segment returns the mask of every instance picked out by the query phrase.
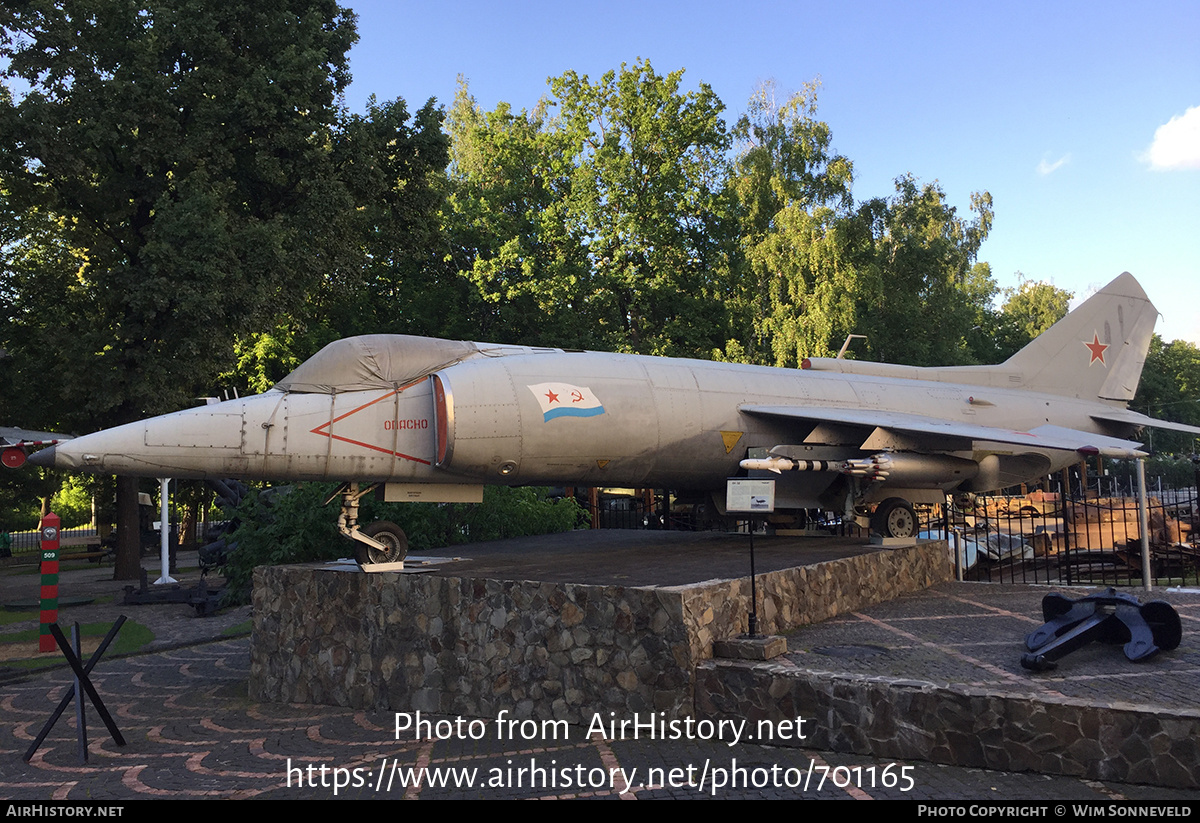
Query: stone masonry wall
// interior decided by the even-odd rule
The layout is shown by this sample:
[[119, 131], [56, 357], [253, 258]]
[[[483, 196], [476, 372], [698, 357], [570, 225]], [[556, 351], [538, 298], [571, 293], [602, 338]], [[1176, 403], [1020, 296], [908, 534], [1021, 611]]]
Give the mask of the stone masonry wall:
[[[254, 589], [254, 630], [251, 649], [251, 698], [268, 701], [321, 703], [353, 707], [492, 717], [505, 708], [519, 718], [581, 720], [601, 711], [635, 712], [662, 711], [672, 718], [694, 714], [695, 665], [711, 656], [712, 641], [745, 632], [750, 593], [749, 579], [719, 580], [678, 587], [620, 587], [346, 571], [307, 565], [257, 568]], [[759, 575], [759, 630], [766, 633], [786, 630], [948, 580], [952, 572], [946, 543], [935, 542]]]
[[1117, 705], [1095, 706], [1067, 698], [1013, 696], [969, 688], [884, 678], [804, 672], [793, 667], [710, 660], [697, 666], [697, 716], [710, 719], [745, 718], [752, 727], [760, 720], [812, 719], [804, 741], [778, 741], [782, 744], [856, 753], [883, 759], [919, 759], [959, 766], [1080, 776], [1095, 779], [1192, 788], [1200, 786], [1200, 711], [1183, 713]]

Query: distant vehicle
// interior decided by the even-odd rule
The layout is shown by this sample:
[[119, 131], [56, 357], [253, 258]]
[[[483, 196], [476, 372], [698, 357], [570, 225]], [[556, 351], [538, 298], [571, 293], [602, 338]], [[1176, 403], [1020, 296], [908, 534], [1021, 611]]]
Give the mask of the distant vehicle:
[[386, 484], [387, 499], [461, 501], [481, 492], [483, 484], [656, 487], [710, 493], [721, 515], [728, 476], [776, 477], [775, 511], [824, 509], [866, 522], [884, 536], [912, 536], [918, 529], [912, 503], [941, 503], [947, 491], [990, 491], [1033, 479], [1078, 461], [1080, 453], [1127, 458], [1145, 455], [1131, 438], [1144, 425], [1200, 433], [1200, 429], [1152, 419], [1126, 409], [1140, 380], [1157, 313], [1137, 281], [1125, 272], [1002, 365], [926, 368], [811, 357], [797, 370], [727, 363], [383, 335], [348, 338], [328, 345], [264, 394], [193, 408], [81, 437], [34, 454], [30, 462], [68, 470], [163, 477], [346, 481], [340, 526], [347, 535], [386, 555], [389, 547], [364, 535], [356, 523], [360, 484]]

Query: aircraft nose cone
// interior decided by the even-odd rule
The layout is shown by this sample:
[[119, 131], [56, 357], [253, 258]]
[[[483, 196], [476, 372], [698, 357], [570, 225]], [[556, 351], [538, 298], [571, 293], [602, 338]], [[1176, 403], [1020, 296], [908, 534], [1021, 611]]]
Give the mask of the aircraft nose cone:
[[56, 457], [56, 446], [51, 446], [34, 453], [27, 458], [28, 463], [45, 468], [54, 468]]

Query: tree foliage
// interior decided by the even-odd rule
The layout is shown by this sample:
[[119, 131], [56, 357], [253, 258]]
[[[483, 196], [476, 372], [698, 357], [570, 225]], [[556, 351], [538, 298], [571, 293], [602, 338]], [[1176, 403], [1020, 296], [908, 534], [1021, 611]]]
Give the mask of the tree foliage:
[[397, 333], [470, 338], [475, 329], [467, 289], [445, 262], [448, 247], [441, 228], [450, 138], [442, 131], [442, 112], [431, 99], [411, 116], [403, 99], [380, 104], [371, 98], [364, 115], [341, 114], [330, 136], [330, 170], [344, 190], [345, 208], [326, 217], [328, 238], [323, 268], [311, 282], [302, 305], [273, 317], [274, 322], [238, 336], [234, 344], [235, 362], [222, 379], [242, 390], [263, 392], [328, 342], [347, 336], [375, 333]]
[[[331, 133], [337, 121], [336, 97], [349, 81], [346, 53], [356, 38], [353, 16], [330, 0], [292, 0], [263, 4], [146, 0], [74, 0], [60, 3], [14, 2], [0, 9], [0, 49], [7, 89], [0, 98], [0, 183], [8, 225], [1, 292], [7, 297], [4, 344], [26, 381], [34, 375], [54, 375], [57, 402], [25, 406], [21, 416], [39, 427], [61, 426], [86, 431], [185, 406], [229, 360], [234, 339], [279, 314], [296, 311], [339, 251], [338, 215], [350, 212], [352, 202], [332, 163]], [[136, 575], [136, 536], [126, 527], [118, 561], [118, 578]], [[118, 493], [128, 520], [136, 505], [134, 485], [121, 482]]]
[[1005, 299], [1000, 311], [1025, 339], [1031, 340], [1045, 331], [1065, 316], [1068, 312], [1073, 293], [1056, 287], [1050, 283], [1023, 279], [1019, 286], [1003, 290]]
[[995, 319], [993, 337], [996, 342], [997, 361], [1006, 359], [1065, 316], [1068, 312], [1073, 293], [1056, 287], [1046, 282], [1026, 280], [1021, 275], [1021, 282], [1017, 287], [1005, 289], [1003, 293], [1005, 299]]
[[885, 202], [865, 205], [859, 213], [871, 213], [874, 223], [872, 256], [860, 281], [859, 323], [866, 331], [871, 359], [924, 366], [978, 362], [969, 345], [969, 333], [990, 306], [996, 285], [973, 267], [980, 247], [988, 234], [992, 220], [991, 196], [985, 192], [971, 195], [972, 220], [964, 220], [945, 201], [945, 194], [936, 183], [919, 184], [910, 174], [896, 179], [896, 194]]
[[479, 338], [488, 340], [574, 347], [602, 347], [585, 243], [567, 216], [575, 150], [567, 134], [548, 123], [548, 101], [532, 110], [515, 113], [503, 102], [492, 112], [482, 112], [462, 78], [447, 121], [453, 149], [446, 223], [454, 265], [471, 288]]
[[975, 265], [979, 249], [990, 228], [992, 217], [990, 194], [972, 195], [973, 220], [961, 219], [936, 183], [921, 184], [908, 174], [897, 178], [894, 197], [869, 199], [856, 205], [851, 194], [852, 162], [833, 151], [831, 129], [816, 118], [816, 83], [778, 104], [772, 85], [759, 89], [735, 130], [740, 146], [729, 186], [736, 196], [744, 261], [738, 284], [743, 334], [736, 347], [757, 361], [795, 367], [805, 356], [827, 356], [837, 351], [848, 333], [868, 335], [860, 356], [919, 365], [978, 362], [979, 335], [974, 332], [987, 318], [996, 289], [989, 270]]
[[736, 209], [739, 235], [739, 287], [734, 293], [735, 327], [742, 339], [731, 342], [755, 362], [794, 366], [806, 355], [825, 354], [835, 330], [852, 324], [851, 283], [856, 272], [852, 252], [863, 236], [853, 214], [852, 163], [831, 150], [831, 128], [815, 118], [818, 83], [812, 83], [780, 104], [774, 83], [766, 83], [755, 92], [733, 131], [737, 150], [728, 185]]
[[0, 140], [6, 148], [4, 193], [18, 221], [31, 224], [15, 250], [24, 276], [9, 316], [23, 331], [11, 340], [14, 357], [61, 377], [70, 425], [88, 429], [177, 408], [214, 375], [231, 348], [232, 338], [265, 318], [297, 309], [326, 264], [329, 217], [349, 210], [344, 188], [332, 172], [329, 134], [336, 121], [335, 97], [350, 80], [345, 55], [355, 38], [353, 17], [332, 2], [301, 0], [264, 5], [208, 2], [98, 0], [83, 2], [8, 4], [0, 20], [7, 79], [28, 84], [24, 94], [0, 104]]
[[[1200, 427], [1200, 349], [1190, 341], [1176, 340], [1166, 343], [1159, 335], [1154, 334], [1136, 396], [1130, 406], [1151, 416]], [[1185, 433], [1159, 431], [1147, 436], [1155, 452], [1185, 455], [1197, 453], [1196, 439]]]
[[723, 198], [724, 156], [731, 142], [721, 115], [724, 105], [703, 82], [696, 91], [681, 92], [683, 71], [659, 76], [646, 59], [593, 80], [572, 71], [550, 81], [562, 128], [576, 153], [567, 203], [569, 223], [585, 242], [593, 281], [591, 289], [601, 330], [612, 348], [641, 353], [681, 356], [706, 353], [724, 339], [726, 295], [729, 289], [729, 255]]
[[759, 88], [732, 130], [722, 120], [723, 105], [706, 85], [684, 92], [682, 71], [659, 76], [645, 60], [593, 80], [571, 71], [549, 81], [552, 94], [533, 111], [514, 114], [506, 103], [484, 113], [462, 85], [449, 119], [453, 158], [448, 224], [458, 269], [476, 290], [485, 336], [521, 341], [795, 365], [805, 356], [831, 354], [850, 332], [870, 334], [865, 355], [919, 364], [979, 362], [996, 289], [988, 268], [974, 265], [992, 220], [990, 195], [973, 196], [974, 219], [959, 218], [938, 186], [900, 177], [895, 196], [854, 203], [851, 161], [833, 150], [830, 126], [816, 118], [816, 83], [780, 102], [771, 84]]

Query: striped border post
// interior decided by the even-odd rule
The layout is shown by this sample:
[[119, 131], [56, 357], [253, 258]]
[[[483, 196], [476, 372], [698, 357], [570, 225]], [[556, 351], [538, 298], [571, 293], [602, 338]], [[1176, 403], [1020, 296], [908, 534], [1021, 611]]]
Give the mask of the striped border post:
[[40, 530], [41, 544], [40, 632], [39, 637], [39, 652], [54, 652], [57, 648], [55, 639], [49, 628], [57, 622], [60, 539], [59, 535], [61, 522], [59, 516], [50, 511], [42, 518]]

